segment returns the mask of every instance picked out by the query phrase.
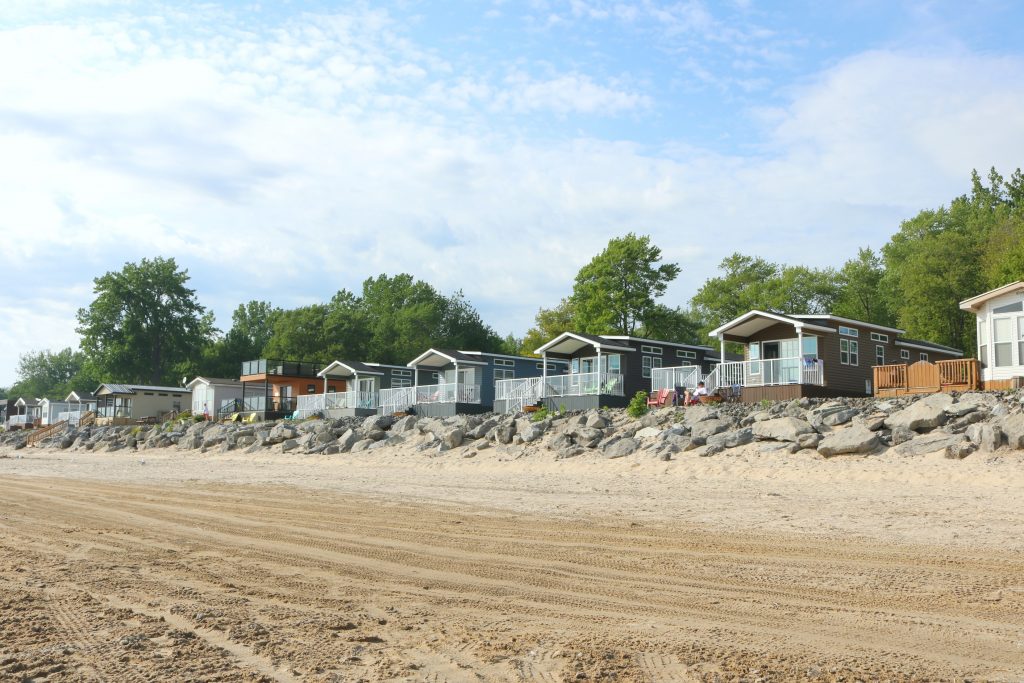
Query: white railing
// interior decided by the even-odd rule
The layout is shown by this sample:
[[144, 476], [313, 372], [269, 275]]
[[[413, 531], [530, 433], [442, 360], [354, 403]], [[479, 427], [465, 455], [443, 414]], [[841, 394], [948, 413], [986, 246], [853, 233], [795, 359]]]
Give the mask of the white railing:
[[500, 380], [495, 383], [495, 401], [506, 401], [505, 412], [519, 412], [527, 405], [532, 405], [538, 402], [543, 396], [543, 377], [531, 377], [529, 378]]
[[13, 415], [9, 417], [8, 424], [11, 426], [22, 426], [33, 423], [32, 416], [21, 414], [23, 415]]
[[795, 358], [772, 359], [753, 361], [726, 362], [719, 364], [705, 382], [709, 391], [713, 391], [719, 387], [729, 387], [734, 386], [745, 387], [799, 384], [824, 385], [823, 361], [793, 357]]
[[337, 409], [353, 409], [358, 408], [377, 409], [377, 392], [369, 392], [349, 391], [347, 392], [332, 392], [324, 394], [311, 394], [298, 396], [295, 412], [295, 417], [300, 419], [321, 412]]
[[480, 384], [443, 383], [441, 384], [421, 386], [417, 387], [416, 403], [481, 403]]
[[83, 409], [81, 410], [63, 411], [58, 414], [58, 421], [64, 421], [73, 426], [78, 425], [82, 415], [90, 411]]
[[673, 390], [677, 387], [682, 387], [686, 389], [695, 389], [698, 383], [702, 381], [706, 383], [707, 377], [701, 371], [701, 367], [694, 365], [652, 369], [651, 384], [652, 393], [665, 389]]
[[579, 373], [565, 375], [549, 376], [544, 391], [544, 397], [595, 395], [601, 394], [619, 396], [624, 396], [623, 376], [617, 373], [599, 372]]
[[380, 392], [380, 403], [383, 413], [386, 415], [391, 413], [404, 411], [416, 403], [416, 395], [414, 387], [398, 387], [400, 388], [382, 389]]

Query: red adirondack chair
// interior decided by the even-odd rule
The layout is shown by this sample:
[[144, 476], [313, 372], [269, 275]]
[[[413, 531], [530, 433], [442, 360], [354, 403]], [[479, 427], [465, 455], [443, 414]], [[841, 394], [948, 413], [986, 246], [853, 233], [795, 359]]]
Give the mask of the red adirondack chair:
[[670, 394], [672, 390], [668, 389], [660, 389], [656, 394], [652, 394], [647, 400], [647, 407], [664, 407], [668, 403]]

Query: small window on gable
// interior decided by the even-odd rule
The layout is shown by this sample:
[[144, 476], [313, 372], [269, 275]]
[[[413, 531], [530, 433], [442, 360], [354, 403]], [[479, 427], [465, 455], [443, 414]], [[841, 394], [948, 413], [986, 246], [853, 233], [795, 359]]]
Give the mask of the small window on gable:
[[652, 346], [648, 345], [641, 345], [641, 353], [654, 354], [661, 355], [663, 352], [661, 347]]
[[1020, 312], [1024, 311], [1024, 302], [1015, 302], [1017, 303], [1008, 304], [993, 308], [992, 311], [994, 314], [1007, 313]]
[[839, 334], [852, 337], [859, 337], [859, 330], [849, 327], [843, 326], [839, 326]]
[[870, 336], [872, 341], [887, 343], [889, 342], [889, 338], [887, 334], [884, 334], [872, 332]]
[[910, 351], [906, 349], [902, 349], [900, 352], [900, 356], [902, 360], [909, 360], [910, 358]]

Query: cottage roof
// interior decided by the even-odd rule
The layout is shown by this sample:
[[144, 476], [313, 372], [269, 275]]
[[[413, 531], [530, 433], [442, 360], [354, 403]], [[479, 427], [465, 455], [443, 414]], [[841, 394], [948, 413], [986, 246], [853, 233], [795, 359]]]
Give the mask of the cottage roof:
[[325, 377], [352, 377], [356, 375], [378, 375], [383, 376], [384, 372], [379, 369], [357, 361], [345, 361], [335, 360], [318, 373], [318, 376]]
[[91, 392], [83, 391], [71, 391], [64, 400], [66, 401], [90, 401], [95, 399], [95, 395]]
[[148, 391], [174, 393], [191, 393], [191, 390], [183, 387], [151, 386], [152, 385], [133, 385], [113, 383], [105, 383], [100, 385], [94, 393], [96, 395], [106, 395], [115, 394], [132, 395], [140, 391]]
[[447, 349], [436, 349], [432, 348], [406, 364], [410, 368], [419, 366], [432, 367], [443, 367], [452, 363], [456, 363], [468, 365], [487, 365], [487, 363], [465, 353], [459, 351]]
[[982, 308], [985, 303], [992, 299], [1008, 294], [1019, 292], [1024, 292], [1024, 281], [1017, 281], [972, 297], [960, 302], [959, 306], [961, 310], [976, 312]]
[[198, 383], [209, 385], [232, 386], [240, 386], [242, 381], [238, 380], [225, 378], [215, 378], [198, 376], [186, 385], [186, 388], [190, 389]]
[[818, 321], [825, 320], [876, 329], [881, 331], [898, 335], [902, 335], [906, 330], [876, 324], [864, 321], [828, 314], [795, 314], [790, 317], [800, 320], [811, 321]]
[[736, 337], [748, 337], [776, 324], [781, 323], [792, 325], [796, 329], [827, 333], [835, 333], [836, 329], [816, 324], [800, 317], [754, 309], [720, 326], [709, 333], [710, 337], [720, 337], [726, 334]]
[[602, 338], [612, 340], [623, 340], [669, 346], [687, 349], [693, 349], [709, 351], [714, 349], [710, 346], [690, 344], [678, 342], [645, 338], [627, 335], [600, 335]]
[[603, 351], [636, 351], [632, 347], [618, 343], [612, 338], [575, 332], [564, 332], [537, 349], [536, 353], [541, 354], [550, 352], [554, 353], [571, 354], [585, 347], [590, 346]]
[[945, 353], [962, 357], [964, 353], [962, 350], [952, 347], [932, 342], [920, 340], [910, 339], [905, 337], [895, 341], [896, 346], [919, 349], [927, 351], [929, 350], [938, 351]]

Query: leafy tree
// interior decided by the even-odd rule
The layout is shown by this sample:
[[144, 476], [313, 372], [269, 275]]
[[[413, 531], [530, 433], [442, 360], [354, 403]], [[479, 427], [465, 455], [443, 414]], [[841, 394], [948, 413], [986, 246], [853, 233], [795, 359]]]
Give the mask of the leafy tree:
[[182, 363], [196, 360], [214, 333], [212, 317], [196, 299], [195, 291], [187, 286], [189, 278], [187, 270], [179, 270], [173, 258], [158, 257], [152, 260], [144, 259], [139, 263], [127, 263], [121, 271], [108, 273], [94, 280], [95, 298], [88, 308], [79, 310], [77, 331], [81, 336], [81, 347], [92, 367], [106, 379], [131, 382], [168, 383], [177, 379], [177, 371]]
[[662, 258], [660, 248], [651, 244], [649, 236], [637, 236], [630, 233], [623, 237], [610, 240], [609, 245], [578, 272], [571, 297], [574, 310], [574, 323], [578, 331], [594, 334], [613, 334], [634, 335], [644, 322], [657, 309], [655, 299], [664, 295], [669, 283], [678, 277], [679, 265], [668, 263], [658, 265]]
[[194, 374], [202, 374], [214, 377], [237, 377], [242, 362], [263, 357], [263, 352], [272, 337], [274, 326], [282, 311], [268, 302], [255, 300], [238, 306], [232, 315], [232, 327], [224, 336], [208, 346]]
[[438, 339], [442, 345], [452, 348], [496, 352], [502, 348], [503, 341], [492, 328], [485, 324], [480, 315], [465, 297], [462, 291], [458, 291], [444, 299]]
[[522, 347], [526, 355], [535, 355], [536, 349], [560, 334], [574, 330], [574, 305], [569, 299], [562, 299], [558, 305], [550, 309], [540, 308], [535, 317], [535, 326], [528, 331], [522, 340]]
[[329, 354], [326, 321], [329, 307], [324, 304], [314, 304], [280, 312], [274, 320], [273, 333], [271, 339], [266, 346], [263, 353], [266, 357], [288, 360], [327, 362], [332, 361]]
[[778, 302], [772, 300], [768, 284], [779, 277], [779, 266], [760, 258], [734, 253], [722, 260], [719, 266], [722, 276], [708, 279], [691, 300], [694, 311], [704, 323], [705, 332], [752, 309], [774, 309]]
[[523, 345], [524, 339], [517, 337], [510, 332], [507, 336], [501, 339], [501, 344], [498, 350], [498, 352], [509, 355], [530, 355], [525, 350]]
[[832, 312], [839, 316], [891, 326], [895, 324], [895, 317], [889, 305], [889, 299], [883, 287], [883, 281], [885, 270], [882, 258], [869, 248], [858, 249], [858, 257], [847, 261], [838, 273], [839, 295]]
[[662, 305], [656, 305], [646, 317], [642, 327], [639, 331], [639, 336], [648, 338], [674, 341], [682, 343], [699, 344], [707, 343], [700, 336], [701, 325], [693, 313], [679, 308], [672, 308]]
[[20, 356], [17, 370], [18, 380], [10, 389], [11, 395], [41, 398], [62, 399], [73, 390], [84, 391], [92, 391], [100, 383], [89, 373], [83, 354], [68, 348], [55, 353], [48, 350], [30, 352]]

